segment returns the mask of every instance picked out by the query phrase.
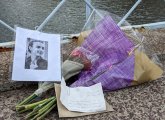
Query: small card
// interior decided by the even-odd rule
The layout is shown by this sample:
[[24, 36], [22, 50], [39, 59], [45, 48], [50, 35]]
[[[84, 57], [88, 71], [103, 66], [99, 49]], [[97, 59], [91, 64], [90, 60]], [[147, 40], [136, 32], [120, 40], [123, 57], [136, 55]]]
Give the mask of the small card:
[[89, 115], [102, 113], [109, 112], [113, 112], [114, 111], [111, 105], [107, 102], [106, 103], [106, 110], [105, 111], [95, 112], [74, 112], [67, 110], [68, 109], [64, 106], [63, 105], [60, 100], [61, 86], [62, 85], [56, 84], [55, 85], [55, 90], [57, 101], [57, 105], [59, 117], [62, 118], [74, 117], [83, 116]]
[[81, 87], [71, 88], [67, 87], [65, 82], [64, 79], [62, 79], [61, 84], [61, 94], [60, 98], [61, 102], [69, 111], [86, 112], [95, 112], [104, 111], [106, 110], [106, 106], [104, 97], [102, 88], [101, 83], [99, 83], [95, 85], [88, 87]]

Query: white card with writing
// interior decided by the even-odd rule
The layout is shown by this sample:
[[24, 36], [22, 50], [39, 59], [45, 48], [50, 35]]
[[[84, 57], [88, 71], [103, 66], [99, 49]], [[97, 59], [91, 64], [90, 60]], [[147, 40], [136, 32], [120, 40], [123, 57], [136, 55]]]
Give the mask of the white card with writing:
[[79, 87], [73, 88], [67, 87], [65, 82], [64, 79], [62, 79], [61, 84], [61, 93], [60, 98], [61, 102], [69, 111], [86, 112], [97, 112], [106, 110], [106, 106], [104, 97], [102, 88], [101, 83], [99, 83], [89, 87]]

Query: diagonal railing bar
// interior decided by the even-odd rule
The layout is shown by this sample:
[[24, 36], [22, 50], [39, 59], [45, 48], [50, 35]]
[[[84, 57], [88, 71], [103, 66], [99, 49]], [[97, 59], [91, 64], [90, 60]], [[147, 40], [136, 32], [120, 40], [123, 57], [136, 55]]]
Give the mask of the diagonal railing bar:
[[14, 32], [15, 32], [15, 29], [10, 26], [4, 22], [5, 21], [0, 20], [0, 23], [6, 27], [10, 30]]
[[[87, 22], [89, 15], [90, 17], [91, 12], [91, 8], [87, 5], [86, 6], [86, 20]], [[91, 0], [87, 0], [89, 1], [90, 4], [91, 2]]]
[[86, 26], [87, 26], [90, 21], [91, 18], [95, 11], [96, 10], [93, 10], [86, 21], [86, 22], [81, 31], [84, 31]]
[[[49, 21], [55, 14], [66, 1], [67, 0], [62, 0], [60, 3], [49, 15], [42, 23], [37, 29], [37, 30], [41, 31], [39, 30], [43, 30], [42, 29]], [[102, 18], [104, 17], [92, 6], [90, 2], [92, 1], [90, 1], [84, 0], [84, 1], [88, 7], [89, 7], [94, 10], [95, 10], [96, 13]], [[86, 12], [87, 14], [87, 11]]]
[[103, 18], [103, 16], [98, 10], [97, 11], [93, 5], [91, 5], [91, 4], [88, 0], [84, 0], [84, 1], [91, 9], [95, 11], [98, 15], [99, 16], [102, 18]]
[[42, 29], [49, 21], [54, 15], [61, 7], [66, 1], [67, 0], [62, 0], [57, 6], [56, 8], [55, 6], [55, 8], [48, 16], [37, 29], [38, 31], [42, 30]]
[[121, 26], [130, 15], [140, 3], [142, 0], [138, 0], [133, 6], [127, 13], [121, 20], [118, 24], [118, 26]]

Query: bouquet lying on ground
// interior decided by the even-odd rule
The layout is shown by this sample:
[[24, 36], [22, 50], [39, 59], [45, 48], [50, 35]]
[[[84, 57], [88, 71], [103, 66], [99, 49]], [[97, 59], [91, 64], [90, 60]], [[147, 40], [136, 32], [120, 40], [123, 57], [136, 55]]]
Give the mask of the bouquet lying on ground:
[[[144, 53], [143, 49], [141, 49], [143, 45], [143, 42], [145, 42], [145, 38], [139, 34], [134, 31], [128, 36], [119, 28], [110, 16], [106, 16], [96, 27], [83, 41], [83, 34], [82, 34], [80, 43], [82, 43], [80, 48], [73, 51], [74, 54], [71, 56], [83, 56], [83, 58], [86, 58], [91, 62], [90, 69], [87, 70], [83, 69], [78, 76], [78, 79], [70, 86], [72, 87], [85, 86], [89, 86], [93, 85], [97, 83], [101, 83], [104, 91], [110, 91], [119, 89], [127, 87], [134, 85], [137, 85], [145, 82], [150, 81], [157, 79], [162, 76], [163, 70], [156, 64]], [[91, 59], [93, 55], [95, 59]], [[129, 36], [132, 36], [131, 40]]]
[[[163, 72], [160, 67], [150, 60], [149, 57], [142, 51], [138, 49], [142, 45], [142, 41], [137, 45], [134, 44], [133, 40], [128, 39], [124, 33], [115, 23], [110, 16], [105, 17], [83, 42], [81, 40], [82, 45], [74, 49], [67, 60], [63, 63], [62, 68], [62, 72], [63, 76], [66, 81], [73, 76], [78, 75], [78, 79], [74, 83], [70, 85], [71, 87], [84, 86], [90, 86], [100, 82], [102, 85], [104, 91], [110, 91], [119, 89], [149, 81], [154, 80], [160, 77]], [[54, 87], [53, 83], [48, 83], [46, 82], [41, 85], [39, 89], [35, 91], [32, 95], [16, 106], [16, 110], [19, 112], [23, 112], [27, 110], [33, 109], [32, 113], [31, 113], [26, 117], [29, 118], [33, 117], [35, 119], [39, 117], [38, 119], [42, 118], [41, 113], [45, 115], [55, 106], [55, 97], [51, 98], [35, 103], [28, 105], [27, 104], [31, 103], [35, 98], [39, 96], [44, 92]]]

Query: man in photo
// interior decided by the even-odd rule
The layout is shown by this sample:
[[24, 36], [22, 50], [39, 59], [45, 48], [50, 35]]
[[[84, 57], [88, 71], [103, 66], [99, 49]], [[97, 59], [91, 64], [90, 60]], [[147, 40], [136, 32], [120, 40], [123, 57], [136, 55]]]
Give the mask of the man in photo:
[[37, 40], [35, 40], [28, 38], [28, 43], [29, 41], [28, 45], [27, 50], [29, 53], [27, 58], [26, 56], [25, 65], [25, 69], [30, 69], [43, 70], [47, 70], [47, 66], [48, 66], [47, 60], [43, 59], [45, 58], [45, 52], [47, 52], [46, 47], [46, 42]]

